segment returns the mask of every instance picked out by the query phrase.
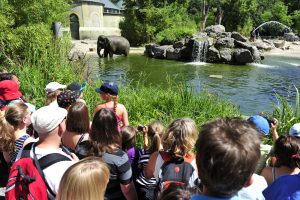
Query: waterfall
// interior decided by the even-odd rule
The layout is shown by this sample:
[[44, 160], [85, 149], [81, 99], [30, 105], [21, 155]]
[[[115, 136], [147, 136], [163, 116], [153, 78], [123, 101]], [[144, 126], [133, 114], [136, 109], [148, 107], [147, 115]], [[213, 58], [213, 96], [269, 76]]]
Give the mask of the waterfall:
[[208, 42], [207, 40], [203, 41], [194, 40], [194, 42], [192, 52], [192, 62], [206, 62], [206, 59], [208, 47]]

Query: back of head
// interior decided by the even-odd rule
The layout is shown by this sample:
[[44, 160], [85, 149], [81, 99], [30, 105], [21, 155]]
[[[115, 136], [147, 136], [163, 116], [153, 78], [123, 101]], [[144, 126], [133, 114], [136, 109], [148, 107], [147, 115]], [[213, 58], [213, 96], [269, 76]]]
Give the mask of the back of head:
[[220, 118], [204, 124], [200, 133], [199, 138], [196, 144], [196, 148], [197, 154], [196, 159], [199, 177], [212, 196], [223, 197], [232, 196], [244, 186], [254, 172], [257, 163], [260, 157], [260, 146], [261, 140], [258, 131], [249, 123], [238, 118]]
[[86, 105], [84, 103], [80, 102], [76, 102], [70, 106], [68, 110], [68, 113], [66, 123], [66, 129], [67, 131], [76, 133], [80, 134], [84, 133], [89, 132], [90, 125], [88, 109]]
[[9, 73], [0, 73], [0, 81], [7, 80], [12, 80], [14, 75], [15, 74]]
[[291, 127], [289, 131], [289, 135], [294, 136], [300, 137], [300, 123], [297, 123], [295, 124]]
[[174, 183], [171, 183], [168, 188], [165, 189], [160, 195], [158, 199], [161, 200], [190, 200], [192, 196], [193, 195], [198, 193], [197, 189], [193, 188], [190, 188], [185, 186], [181, 186]]
[[59, 106], [59, 107], [67, 109], [70, 106], [74, 103], [79, 99], [81, 93], [79, 92], [81, 91], [74, 91], [66, 90], [68, 91], [64, 91], [60, 93], [57, 97], [57, 102]]
[[106, 151], [111, 151], [111, 145], [116, 145], [120, 147], [121, 147], [121, 138], [120, 134], [118, 130], [118, 125], [116, 116], [114, 112], [110, 109], [103, 108], [96, 112], [95, 114], [92, 123], [90, 134], [90, 139], [93, 145], [93, 149], [92, 155], [96, 155], [96, 156], [100, 153]]
[[247, 121], [251, 123], [256, 126], [256, 127], [259, 131], [265, 135], [269, 135], [270, 126], [266, 118], [263, 117], [259, 115], [254, 115], [256, 116], [251, 116]]
[[148, 125], [148, 130], [147, 134], [150, 138], [151, 140], [151, 144], [148, 149], [150, 153], [152, 153], [159, 150], [161, 145], [161, 137], [162, 137], [165, 130], [165, 128], [161, 121], [157, 120], [155, 121], [154, 121]]
[[121, 131], [122, 139], [122, 148], [125, 152], [126, 151], [131, 148], [135, 146], [136, 144], [136, 132], [137, 132], [135, 128], [131, 126], [127, 126], [123, 127]]
[[105, 192], [109, 179], [109, 170], [107, 166], [100, 158], [96, 157], [88, 157], [76, 163], [69, 168], [64, 174], [61, 180], [57, 196], [57, 200], [70, 200], [68, 199], [77, 200], [81, 200], [96, 199], [103, 200]]
[[163, 147], [165, 151], [169, 151], [174, 154], [179, 156], [183, 156], [189, 152], [190, 151], [191, 151], [195, 144], [196, 140], [198, 136], [198, 131], [195, 123], [192, 119], [188, 118], [182, 118], [174, 121], [170, 124], [167, 130], [164, 134], [162, 140]]
[[289, 136], [281, 135], [276, 141], [274, 147], [274, 153], [277, 159], [276, 164], [278, 167], [281, 166], [285, 166], [291, 168], [289, 169], [293, 169], [297, 167], [300, 167], [300, 138], [293, 136], [287, 135]]
[[5, 81], [0, 81], [0, 99], [7, 101], [16, 99], [21, 97], [22, 95], [23, 94], [19, 91], [19, 87], [18, 83], [12, 80], [3, 80]]

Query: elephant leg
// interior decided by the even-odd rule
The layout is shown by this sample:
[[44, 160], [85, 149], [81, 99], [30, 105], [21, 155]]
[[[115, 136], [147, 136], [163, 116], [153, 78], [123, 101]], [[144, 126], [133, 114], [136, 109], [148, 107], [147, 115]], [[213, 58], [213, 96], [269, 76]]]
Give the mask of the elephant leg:
[[97, 53], [100, 58], [101, 56], [100, 51], [101, 53], [101, 48], [97, 48]]
[[107, 57], [109, 52], [107, 52], [109, 51], [105, 49], [104, 52], [104, 57]]
[[114, 57], [113, 56], [113, 54], [111, 50], [109, 53], [110, 58]]

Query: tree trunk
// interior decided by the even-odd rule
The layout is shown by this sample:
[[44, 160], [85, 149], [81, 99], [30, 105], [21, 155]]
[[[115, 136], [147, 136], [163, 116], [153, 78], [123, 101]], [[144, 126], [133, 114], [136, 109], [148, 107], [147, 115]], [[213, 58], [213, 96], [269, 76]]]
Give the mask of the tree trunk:
[[210, 10], [210, 6], [211, 6], [209, 2], [207, 6], [206, 5], [205, 0], [203, 2], [202, 15], [200, 25], [200, 31], [204, 31], [205, 30], [207, 18]]
[[218, 9], [217, 17], [216, 21], [218, 25], [221, 25], [224, 13], [224, 12], [220, 6]]

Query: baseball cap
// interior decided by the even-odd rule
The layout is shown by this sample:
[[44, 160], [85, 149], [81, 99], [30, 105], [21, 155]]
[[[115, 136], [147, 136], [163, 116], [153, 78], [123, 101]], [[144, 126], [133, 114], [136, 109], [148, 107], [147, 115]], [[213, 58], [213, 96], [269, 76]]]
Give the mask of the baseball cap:
[[265, 135], [269, 135], [269, 131], [270, 129], [268, 121], [263, 117], [259, 115], [254, 115], [256, 116], [251, 116], [247, 121], [252, 123], [256, 125], [257, 129], [260, 131]]
[[64, 91], [60, 93], [57, 97], [57, 102], [59, 106], [59, 107], [63, 108], [67, 108], [71, 105], [77, 101], [80, 96], [80, 91], [74, 91], [66, 90], [68, 91]]
[[295, 124], [291, 127], [289, 131], [289, 135], [294, 136], [300, 137], [300, 123], [297, 123]]
[[36, 111], [31, 115], [31, 119], [33, 127], [38, 133], [39, 135], [42, 134], [48, 133], [57, 127], [63, 120], [67, 115], [67, 110], [59, 107], [49, 106], [44, 106]]
[[53, 92], [59, 89], [63, 89], [67, 87], [66, 85], [61, 84], [57, 82], [49, 82], [51, 83], [47, 84], [45, 89], [47, 93]]
[[101, 88], [96, 88], [95, 90], [96, 92], [101, 94], [104, 93], [108, 93], [112, 95], [118, 95], [118, 88], [117, 84], [116, 84], [112, 82], [105, 82], [99, 87]]
[[0, 81], [0, 99], [5, 100], [13, 100], [21, 97], [22, 95], [22, 94], [19, 90], [19, 86], [15, 81], [9, 80], [3, 80], [5, 81]]
[[86, 85], [86, 83], [80, 84], [82, 83], [76, 82], [72, 82], [74, 83], [69, 84], [67, 87], [68, 90], [75, 91], [81, 91], [85, 89]]

